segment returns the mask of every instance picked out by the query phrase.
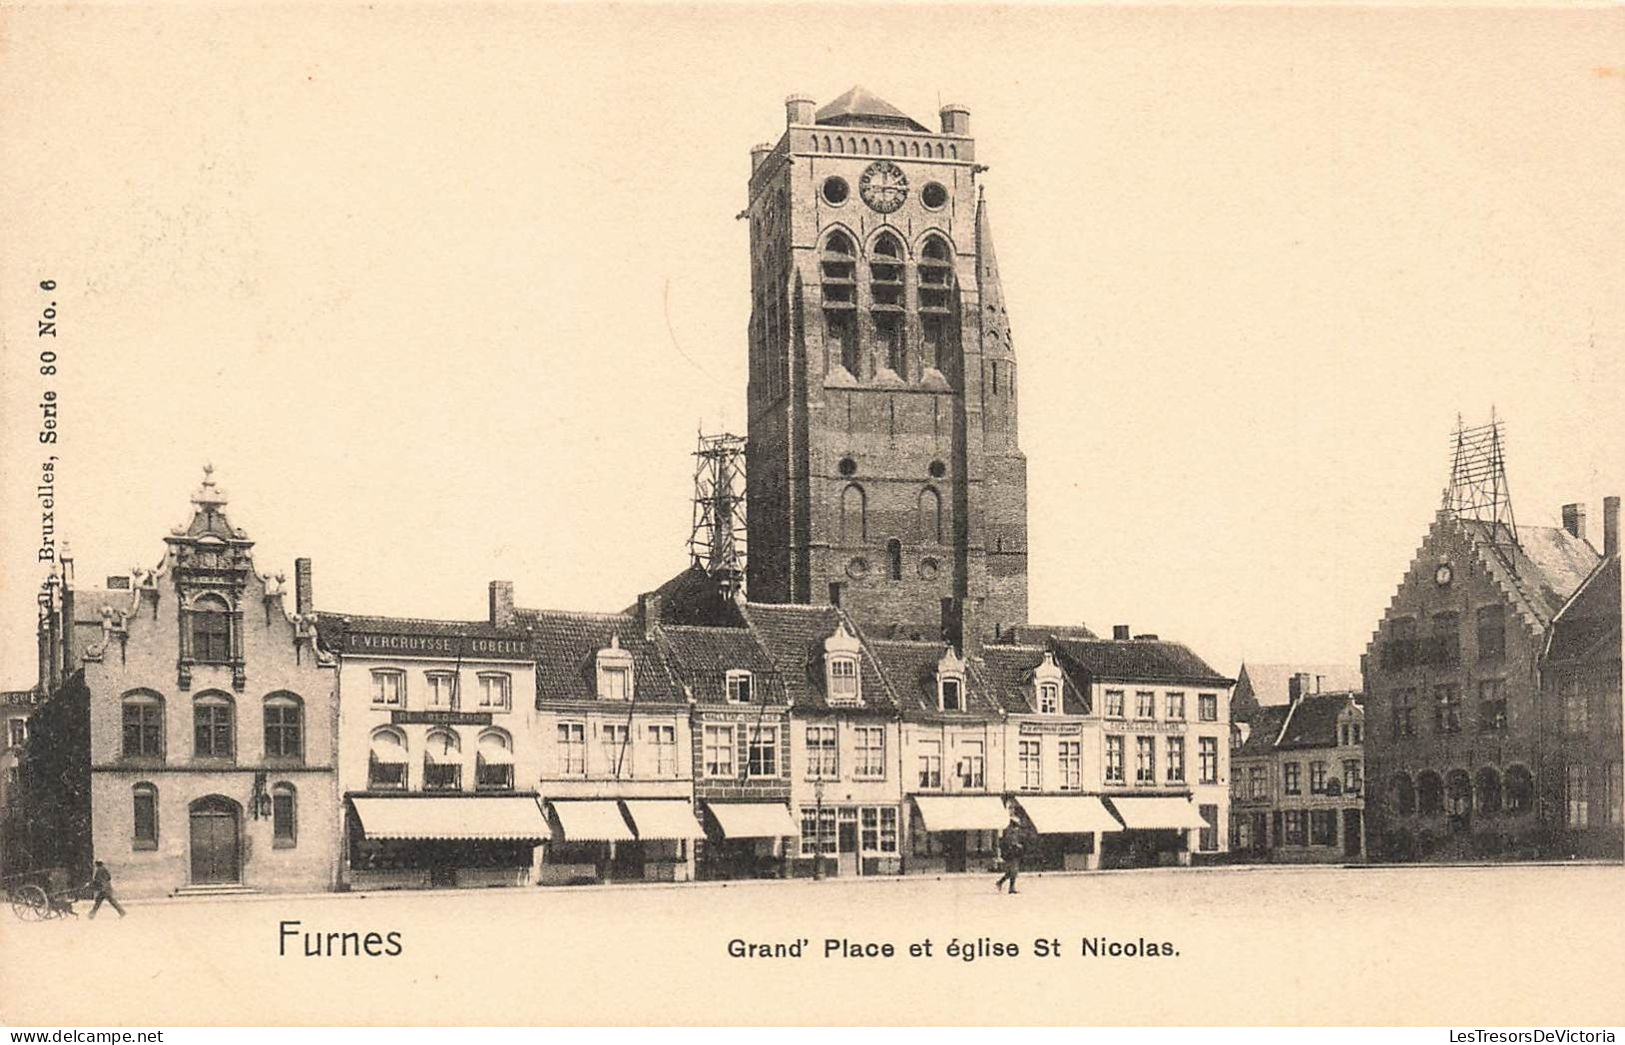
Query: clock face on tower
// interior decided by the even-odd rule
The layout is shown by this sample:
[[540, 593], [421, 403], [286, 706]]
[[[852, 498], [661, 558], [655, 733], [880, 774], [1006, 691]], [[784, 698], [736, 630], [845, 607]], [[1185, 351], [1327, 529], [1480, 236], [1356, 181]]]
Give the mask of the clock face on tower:
[[891, 213], [902, 205], [908, 194], [908, 183], [905, 175], [896, 164], [888, 161], [876, 161], [864, 170], [860, 182], [860, 193], [863, 200], [871, 209], [881, 213]]

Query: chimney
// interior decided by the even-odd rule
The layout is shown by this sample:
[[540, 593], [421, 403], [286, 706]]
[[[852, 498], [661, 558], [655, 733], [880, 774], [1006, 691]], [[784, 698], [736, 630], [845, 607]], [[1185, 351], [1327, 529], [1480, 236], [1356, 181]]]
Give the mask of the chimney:
[[981, 657], [981, 636], [978, 604], [976, 600], [946, 597], [942, 601], [942, 638], [959, 652], [961, 658]]
[[655, 627], [660, 621], [662, 606], [662, 599], [657, 593], [650, 592], [639, 595], [637, 605], [638, 622], [642, 628], [645, 638], [652, 638]]
[[1586, 539], [1586, 508], [1584, 504], [1576, 503], [1562, 506], [1561, 510], [1563, 527], [1570, 535], [1582, 540]]
[[969, 135], [969, 110], [965, 106], [954, 104], [943, 105], [940, 111], [941, 129], [942, 134], [957, 135]]
[[1130, 639], [1131, 635], [1131, 630], [1128, 624], [1120, 624], [1113, 627], [1113, 641], [1126, 641]]
[[295, 558], [295, 612], [300, 615], [309, 615], [313, 610], [312, 565], [311, 558]]
[[1620, 496], [1604, 497], [1603, 507], [1604, 521], [1604, 555], [1611, 558], [1619, 555], [1619, 520]]
[[785, 101], [787, 125], [810, 125], [814, 123], [815, 117], [815, 101], [807, 95], [797, 93], [789, 95]]
[[844, 585], [840, 582], [831, 582], [829, 585], [829, 604], [836, 607], [841, 607], [842, 593]]
[[1134, 639], [1140, 641], [1159, 641], [1159, 636], [1155, 633], [1141, 633], [1133, 636]]
[[753, 176], [773, 149], [773, 145], [768, 143], [759, 143], [751, 148], [750, 152], [751, 160], [751, 172]]
[[489, 583], [489, 621], [491, 625], [501, 628], [509, 628], [514, 626], [515, 620], [513, 582], [497, 580]]
[[1295, 704], [1311, 692], [1312, 676], [1308, 673], [1299, 672], [1293, 674], [1289, 680], [1289, 704]]

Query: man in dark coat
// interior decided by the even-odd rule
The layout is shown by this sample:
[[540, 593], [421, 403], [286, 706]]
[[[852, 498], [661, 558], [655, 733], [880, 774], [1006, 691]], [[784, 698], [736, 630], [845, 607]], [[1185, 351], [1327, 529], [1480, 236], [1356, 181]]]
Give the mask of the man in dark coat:
[[122, 919], [126, 913], [112, 892], [110, 872], [101, 861], [95, 861], [91, 884], [91, 898], [95, 900], [89, 916], [92, 920], [104, 901], [109, 903]]
[[1013, 818], [1004, 831], [999, 842], [999, 849], [1003, 867], [1003, 872], [996, 884], [996, 888], [1002, 891], [1004, 883], [1008, 881], [1010, 894], [1014, 894], [1018, 891], [1016, 887], [1023, 849], [1022, 828]]

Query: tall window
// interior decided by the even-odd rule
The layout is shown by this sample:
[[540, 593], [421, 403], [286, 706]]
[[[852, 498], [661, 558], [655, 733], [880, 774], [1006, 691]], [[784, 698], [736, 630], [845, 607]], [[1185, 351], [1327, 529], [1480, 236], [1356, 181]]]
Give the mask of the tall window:
[[1040, 683], [1038, 690], [1038, 711], [1043, 714], [1055, 714], [1060, 712], [1060, 686], [1052, 682]]
[[853, 377], [861, 377], [856, 318], [856, 254], [851, 238], [837, 230], [826, 239], [821, 257], [822, 305], [826, 327], [826, 339], [834, 350], [831, 365], [838, 363]]
[[1214, 804], [1203, 804], [1198, 806], [1198, 811], [1204, 823], [1199, 835], [1199, 850], [1211, 852], [1218, 849], [1219, 830], [1218, 825], [1218, 806]]
[[584, 776], [586, 771], [585, 723], [558, 723], [557, 730], [560, 774], [567, 776]]
[[1059, 762], [1060, 774], [1059, 789], [1072, 791], [1081, 790], [1082, 784], [1082, 770], [1081, 741], [1071, 740], [1061, 740], [1059, 744]]
[[1358, 794], [1363, 788], [1362, 772], [1362, 763], [1357, 760], [1344, 760], [1343, 765], [1343, 777], [1342, 782], [1344, 791], [1351, 794]]
[[1284, 817], [1283, 845], [1301, 846], [1306, 845], [1305, 812], [1301, 810], [1286, 810]]
[[630, 727], [624, 723], [602, 723], [600, 727], [600, 739], [606, 767], [609, 774], [617, 779], [631, 775], [632, 757]]
[[1267, 773], [1264, 767], [1254, 767], [1248, 770], [1249, 789], [1248, 794], [1251, 799], [1266, 799], [1268, 794]]
[[1218, 698], [1216, 694], [1200, 694], [1198, 699], [1199, 705], [1199, 720], [1206, 722], [1213, 722], [1218, 720]]
[[1105, 712], [1107, 717], [1119, 719], [1125, 717], [1125, 693], [1121, 690], [1106, 690], [1104, 694], [1105, 698]]
[[491, 729], [480, 735], [476, 755], [476, 790], [512, 790], [514, 785], [514, 760], [511, 739], [503, 731]]
[[444, 730], [437, 730], [426, 737], [423, 789], [452, 791], [461, 790], [462, 755], [460, 741], [455, 733]]
[[388, 669], [378, 669], [371, 672], [372, 686], [372, 703], [378, 706], [399, 707], [404, 706], [405, 688], [404, 674], [398, 670]]
[[855, 702], [858, 697], [858, 665], [855, 657], [831, 657], [828, 668], [831, 699], [837, 702]]
[[1322, 761], [1311, 761], [1309, 778], [1310, 794], [1324, 794], [1326, 790], [1327, 778], [1327, 764]]
[[229, 697], [222, 694], [212, 693], [198, 696], [194, 701], [194, 753], [197, 758], [227, 759], [233, 757], [234, 751], [233, 705]]
[[210, 594], [199, 597], [192, 605], [190, 615], [192, 646], [192, 656], [195, 661], [206, 663], [228, 663], [232, 660], [231, 619], [229, 604], [219, 596]]
[[1449, 665], [1458, 663], [1460, 659], [1460, 624], [1459, 615], [1452, 611], [1448, 611], [1434, 614], [1432, 619], [1433, 639], [1435, 650], [1435, 658], [1438, 663]]
[[884, 366], [900, 377], [908, 377], [904, 350], [902, 314], [904, 289], [903, 250], [900, 242], [889, 233], [884, 233], [874, 242], [870, 262], [871, 321], [875, 334], [875, 343]]
[[1438, 732], [1447, 734], [1461, 732], [1461, 710], [1460, 687], [1454, 683], [1434, 686], [1435, 708], [1435, 724]]
[[1402, 816], [1411, 816], [1416, 810], [1416, 793], [1410, 777], [1403, 773], [1395, 775], [1391, 783], [1392, 797], [1392, 802], [1397, 813]]
[[1478, 727], [1480, 732], [1491, 733], [1501, 733], [1507, 730], [1507, 708], [1502, 679], [1479, 681]]
[[1122, 735], [1110, 735], [1105, 738], [1106, 763], [1105, 768], [1105, 780], [1109, 783], [1125, 783], [1125, 741]]
[[1505, 809], [1512, 813], [1523, 813], [1531, 810], [1534, 798], [1534, 784], [1532, 775], [1527, 768], [1515, 764], [1506, 771], [1504, 783], [1504, 797]]
[[158, 815], [158, 795], [156, 787], [149, 783], [137, 783], [132, 790], [133, 811], [132, 824], [132, 840], [133, 848], [139, 850], [157, 849], [159, 824]]
[[918, 745], [918, 780], [920, 789], [940, 789], [942, 785], [942, 746], [940, 740], [921, 740]]
[[1571, 735], [1580, 735], [1588, 731], [1588, 693], [1580, 687], [1578, 679], [1572, 674], [1561, 679], [1559, 690], [1562, 700], [1564, 732]]
[[1185, 738], [1178, 736], [1168, 736], [1166, 740], [1166, 778], [1169, 783], [1182, 783], [1185, 779]]
[[369, 763], [368, 790], [400, 790], [406, 788], [408, 759], [405, 737], [397, 730], [385, 728], [375, 731], [372, 737]]
[[7, 742], [8, 746], [16, 748], [25, 746], [27, 741], [27, 720], [22, 718], [13, 718], [7, 721]]
[[838, 762], [837, 729], [835, 725], [807, 725], [805, 735], [807, 754], [807, 779], [818, 780], [838, 780]]
[[1018, 748], [1018, 761], [1020, 772], [1020, 789], [1026, 791], [1038, 791], [1042, 789], [1042, 751], [1041, 740], [1020, 740]]
[[271, 796], [272, 800], [273, 848], [291, 848], [297, 845], [297, 793], [293, 785], [286, 783], [278, 783], [272, 789]]
[[1392, 729], [1394, 738], [1415, 736], [1415, 688], [1396, 689], [1392, 695]]
[[703, 731], [703, 740], [702, 751], [705, 774], [707, 777], [724, 778], [735, 776], [734, 759], [734, 731], [732, 725], [705, 725]]
[[1301, 767], [1299, 763], [1293, 762], [1283, 763], [1282, 770], [1283, 792], [1287, 795], [1301, 795]]
[[747, 671], [735, 670], [726, 672], [725, 684], [728, 702], [747, 704], [751, 702], [752, 696], [752, 674]]
[[889, 576], [892, 581], [901, 581], [903, 572], [902, 551], [901, 542], [895, 538], [887, 540], [887, 550], [889, 569]]
[[855, 778], [876, 780], [885, 778], [885, 726], [857, 726], [854, 731], [856, 763], [854, 773]]
[[630, 699], [631, 673], [628, 667], [620, 665], [604, 665], [599, 670], [601, 688], [600, 699], [623, 701]]
[[481, 710], [494, 711], [508, 711], [511, 705], [511, 683], [510, 676], [504, 673], [483, 673], [478, 676], [479, 696], [479, 706]]
[[672, 777], [677, 775], [677, 750], [675, 725], [650, 725], [649, 730], [650, 739], [655, 755], [655, 773], [661, 777]]
[[1218, 782], [1218, 764], [1219, 754], [1217, 738], [1209, 737], [1199, 737], [1200, 783], [1211, 784]]
[[1185, 693], [1173, 692], [1166, 695], [1166, 720], [1171, 721], [1183, 721], [1186, 717]]
[[1478, 660], [1502, 659], [1505, 654], [1505, 613], [1504, 606], [1498, 604], [1481, 607], [1476, 610], [1477, 640]]
[[1567, 810], [1567, 826], [1571, 828], [1583, 828], [1589, 826], [1589, 812], [1588, 779], [1585, 764], [1571, 763], [1565, 768], [1565, 795]]
[[964, 711], [962, 695], [962, 680], [958, 678], [946, 677], [939, 680], [939, 687], [941, 707], [942, 711]]
[[450, 672], [431, 672], [426, 675], [428, 690], [428, 707], [437, 710], [457, 710], [457, 676]]
[[301, 760], [304, 756], [303, 733], [303, 707], [298, 698], [290, 694], [277, 694], [267, 698], [264, 707], [264, 732], [265, 758], [272, 759]]
[[778, 732], [776, 726], [750, 726], [749, 734], [747, 773], [751, 777], [774, 777], [779, 775], [778, 765], [777, 746]]
[[918, 301], [924, 366], [941, 370], [951, 346], [952, 320], [950, 301], [953, 271], [951, 253], [945, 241], [934, 236], [925, 241], [918, 264]]
[[1139, 785], [1152, 785], [1156, 783], [1155, 762], [1155, 737], [1136, 737], [1136, 773], [1135, 782]]
[[849, 484], [843, 490], [841, 500], [841, 532], [843, 544], [854, 545], [867, 541], [866, 515], [866, 498], [863, 488], [856, 484]]
[[1136, 696], [1136, 719], [1155, 719], [1155, 691], [1137, 691]]
[[158, 695], [146, 692], [127, 694], [122, 701], [123, 753], [124, 758], [146, 758], [161, 759], [163, 755], [163, 701]]
[[943, 538], [941, 521], [942, 517], [941, 496], [934, 488], [927, 487], [919, 495], [917, 529], [918, 539], [923, 542], [942, 543]]

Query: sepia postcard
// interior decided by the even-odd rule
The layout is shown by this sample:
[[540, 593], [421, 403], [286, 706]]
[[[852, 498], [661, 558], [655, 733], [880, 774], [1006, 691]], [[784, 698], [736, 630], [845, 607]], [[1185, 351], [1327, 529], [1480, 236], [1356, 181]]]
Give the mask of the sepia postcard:
[[1625, 18], [1620, 7], [495, 4], [34, 5], [0, 7], [0, 1022], [12, 1027], [1262, 1025], [1594, 1028], [1625, 1023], [1619, 509], [1625, 474]]

